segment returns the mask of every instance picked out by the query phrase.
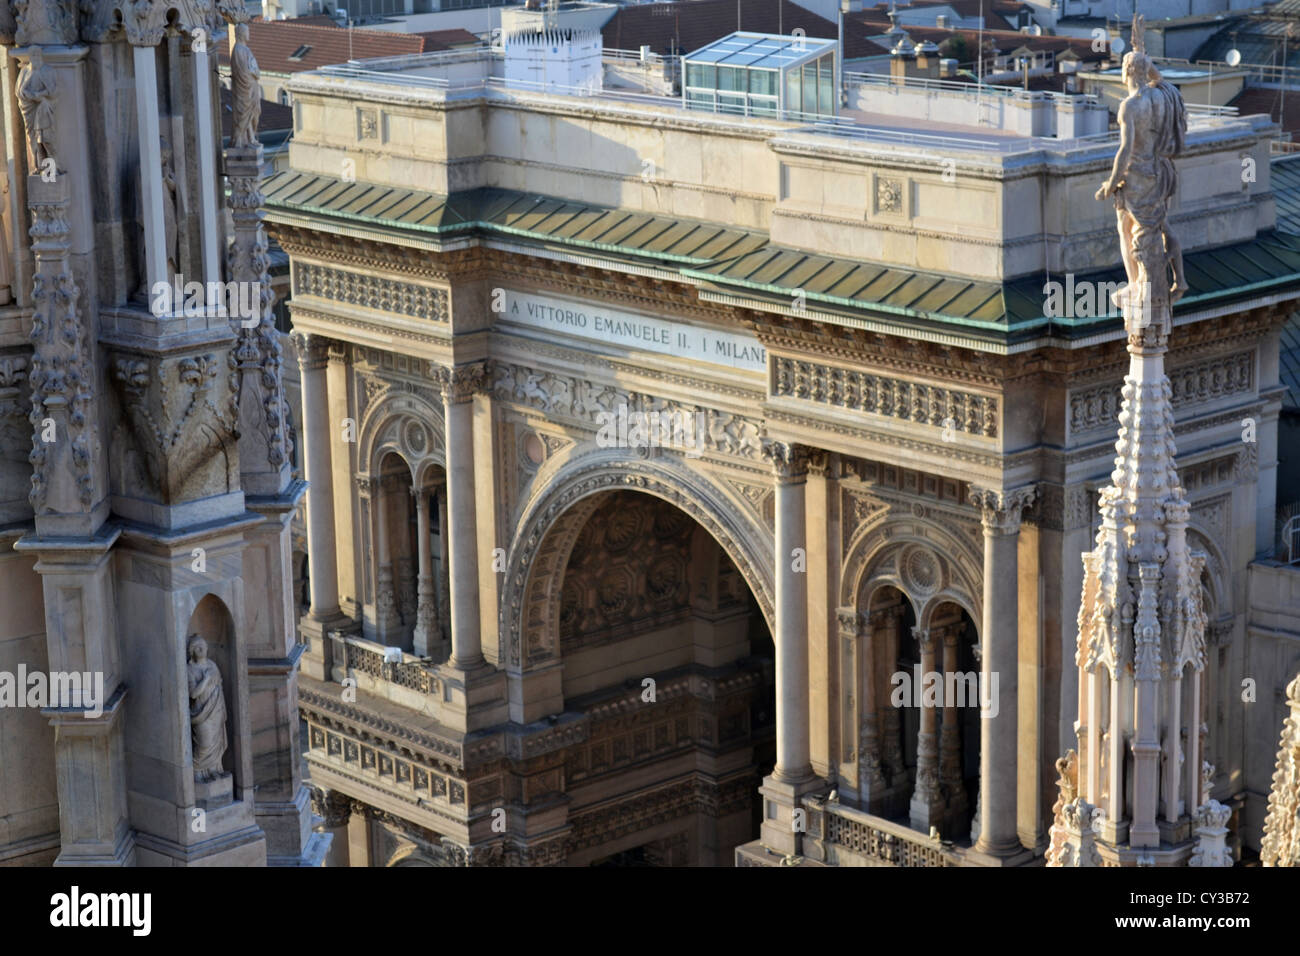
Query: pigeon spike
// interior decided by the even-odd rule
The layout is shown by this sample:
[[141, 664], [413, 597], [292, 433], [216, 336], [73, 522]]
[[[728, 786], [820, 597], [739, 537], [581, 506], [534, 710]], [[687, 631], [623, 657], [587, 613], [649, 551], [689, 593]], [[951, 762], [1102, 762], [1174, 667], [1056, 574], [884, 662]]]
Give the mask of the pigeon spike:
[[1135, 12], [1133, 18], [1131, 30], [1131, 49], [1136, 53], [1141, 54], [1145, 53], [1144, 31], [1145, 17]]

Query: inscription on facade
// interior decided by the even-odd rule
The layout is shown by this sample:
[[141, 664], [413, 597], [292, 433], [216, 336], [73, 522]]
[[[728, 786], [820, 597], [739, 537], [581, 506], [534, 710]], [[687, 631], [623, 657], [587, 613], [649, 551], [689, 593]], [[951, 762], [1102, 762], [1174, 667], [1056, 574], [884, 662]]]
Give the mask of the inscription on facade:
[[502, 316], [508, 321], [533, 328], [573, 336], [602, 344], [642, 350], [749, 371], [763, 372], [766, 368], [766, 351], [756, 338], [746, 334], [719, 330], [610, 309], [602, 304], [578, 302], [549, 296], [538, 296], [503, 289]]

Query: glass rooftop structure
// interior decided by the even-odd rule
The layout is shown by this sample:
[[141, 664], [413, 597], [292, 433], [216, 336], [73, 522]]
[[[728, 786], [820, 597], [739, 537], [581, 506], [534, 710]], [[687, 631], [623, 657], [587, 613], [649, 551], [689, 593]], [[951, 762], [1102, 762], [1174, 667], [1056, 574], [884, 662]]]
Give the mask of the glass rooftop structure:
[[789, 116], [800, 119], [834, 116], [838, 109], [839, 80], [835, 40], [806, 37], [734, 32], [684, 57], [683, 99], [687, 109], [755, 116]]

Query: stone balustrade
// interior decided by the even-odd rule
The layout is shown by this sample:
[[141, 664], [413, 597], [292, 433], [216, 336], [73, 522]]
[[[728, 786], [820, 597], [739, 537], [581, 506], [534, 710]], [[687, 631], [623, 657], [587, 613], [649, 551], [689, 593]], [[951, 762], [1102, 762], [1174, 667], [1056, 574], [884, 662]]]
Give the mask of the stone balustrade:
[[962, 853], [959, 849], [942, 844], [907, 826], [836, 804], [828, 804], [823, 797], [806, 796], [803, 800], [807, 828], [803, 843], [803, 854], [816, 861], [839, 866], [941, 867], [962, 865]]
[[437, 716], [446, 698], [444, 683], [430, 664], [394, 648], [339, 630], [327, 632], [332, 645], [332, 679], [340, 683], [351, 676], [356, 682], [356, 688], [398, 704]]

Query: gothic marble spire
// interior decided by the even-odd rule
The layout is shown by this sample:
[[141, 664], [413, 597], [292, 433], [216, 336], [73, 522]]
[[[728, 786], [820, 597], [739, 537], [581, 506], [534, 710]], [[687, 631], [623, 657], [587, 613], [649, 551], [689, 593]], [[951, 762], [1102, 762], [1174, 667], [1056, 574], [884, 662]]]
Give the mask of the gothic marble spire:
[[[1096, 198], [1114, 197], [1128, 283], [1115, 297], [1123, 311], [1131, 365], [1124, 381], [1111, 484], [1100, 492], [1101, 525], [1092, 551], [1085, 554], [1076, 659], [1081, 679], [1078, 785], [1072, 801], [1088, 808], [1100, 842], [1121, 864], [1182, 862], [1187, 854], [1167, 854], [1158, 861], [1152, 851], [1169, 842], [1178, 819], [1194, 814], [1200, 802], [1199, 781], [1188, 768], [1199, 767], [1200, 674], [1204, 667], [1205, 618], [1200, 582], [1205, 556], [1189, 549], [1186, 532], [1190, 507], [1176, 470], [1171, 389], [1164, 365], [1172, 323], [1172, 304], [1182, 292], [1179, 246], [1167, 227], [1167, 206], [1178, 185], [1172, 159], [1180, 152], [1187, 119], [1180, 96], [1161, 77], [1138, 43], [1142, 24], [1135, 18], [1133, 51], [1124, 57], [1123, 71], [1129, 94], [1120, 107], [1121, 144], [1111, 173]], [[1096, 854], [1073, 852], [1074, 860], [1102, 859]]]

